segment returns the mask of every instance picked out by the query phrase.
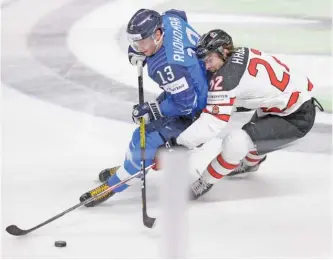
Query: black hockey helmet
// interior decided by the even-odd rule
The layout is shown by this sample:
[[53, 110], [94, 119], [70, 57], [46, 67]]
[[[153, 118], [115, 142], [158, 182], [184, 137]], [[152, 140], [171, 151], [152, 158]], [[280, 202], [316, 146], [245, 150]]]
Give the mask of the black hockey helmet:
[[128, 38], [131, 43], [131, 45], [136, 41], [142, 40], [152, 36], [158, 29], [162, 29], [162, 16], [157, 12], [153, 10], [147, 9], [140, 9], [133, 15], [129, 22], [127, 26], [127, 30]]
[[204, 59], [208, 54], [212, 52], [216, 52], [222, 55], [223, 57], [223, 50], [226, 46], [231, 45], [233, 45], [232, 37], [224, 31], [220, 29], [214, 29], [205, 34], [202, 35], [197, 43], [196, 54], [199, 59]]

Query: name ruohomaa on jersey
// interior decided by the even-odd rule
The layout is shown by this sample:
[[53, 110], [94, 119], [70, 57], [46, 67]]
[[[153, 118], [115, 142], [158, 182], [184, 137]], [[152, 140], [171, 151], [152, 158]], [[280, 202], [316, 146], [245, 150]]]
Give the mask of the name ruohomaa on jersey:
[[184, 53], [183, 34], [182, 27], [180, 19], [175, 17], [169, 17], [170, 22], [171, 26], [173, 29], [173, 33], [172, 42], [174, 54], [173, 52], [173, 58], [175, 61], [179, 61], [184, 62]]

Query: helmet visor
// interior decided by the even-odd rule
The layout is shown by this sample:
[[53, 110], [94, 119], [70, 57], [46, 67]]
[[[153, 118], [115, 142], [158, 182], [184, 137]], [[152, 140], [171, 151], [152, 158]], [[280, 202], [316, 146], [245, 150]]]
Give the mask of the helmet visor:
[[141, 35], [139, 33], [138, 35], [128, 34], [128, 39], [132, 48], [136, 51], [139, 52], [144, 52], [151, 48], [153, 45], [154, 47], [154, 40], [153, 35], [150, 36], [144, 39], [141, 39]]

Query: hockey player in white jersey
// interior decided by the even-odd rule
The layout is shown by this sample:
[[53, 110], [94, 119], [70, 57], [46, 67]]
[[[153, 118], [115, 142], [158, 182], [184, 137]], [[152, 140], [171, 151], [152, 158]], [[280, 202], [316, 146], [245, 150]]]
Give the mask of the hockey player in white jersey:
[[231, 38], [224, 30], [214, 29], [203, 35], [198, 42], [196, 53], [199, 59], [204, 60], [208, 73], [209, 89], [206, 107], [200, 117], [176, 139], [176, 143], [191, 149], [217, 136], [227, 124], [236, 106], [256, 110], [251, 120], [240, 129], [232, 131], [223, 138], [221, 152], [211, 161], [198, 180], [191, 185], [191, 198], [196, 199], [211, 189], [213, 185], [227, 175], [233, 175], [244, 172], [257, 170], [261, 162], [266, 159], [266, 154], [279, 149], [292, 142], [305, 136], [312, 128], [315, 120], [316, 106], [323, 110], [321, 106], [311, 93], [313, 85], [309, 79], [275, 57], [266, 54], [258, 50], [245, 47], [235, 48]]

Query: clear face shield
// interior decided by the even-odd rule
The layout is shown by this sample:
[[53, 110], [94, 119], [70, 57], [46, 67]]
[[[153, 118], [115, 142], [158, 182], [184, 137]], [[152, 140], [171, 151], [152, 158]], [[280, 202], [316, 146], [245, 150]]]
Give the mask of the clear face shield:
[[134, 40], [132, 39], [132, 35], [128, 35], [128, 38], [132, 48], [136, 51], [138, 52], [142, 52], [146, 51], [152, 47], [153, 45], [154, 47], [154, 42], [153, 35], [147, 38], [138, 40]]
[[151, 50], [155, 53], [157, 49], [157, 45], [161, 42], [162, 38], [161, 36], [160, 40], [156, 40], [156, 38], [155, 33], [150, 36], [144, 39], [141, 39], [141, 35], [139, 34], [128, 34], [128, 39], [132, 48], [136, 51], [139, 52], [145, 52]]

